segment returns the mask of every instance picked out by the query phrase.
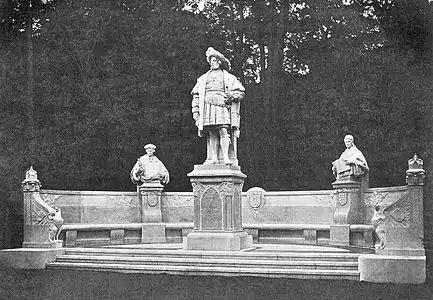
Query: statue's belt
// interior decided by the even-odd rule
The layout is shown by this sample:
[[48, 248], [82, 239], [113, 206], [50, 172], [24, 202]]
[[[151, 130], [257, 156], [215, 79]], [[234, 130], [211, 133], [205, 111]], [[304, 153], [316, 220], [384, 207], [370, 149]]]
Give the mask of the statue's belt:
[[221, 107], [230, 108], [231, 106], [224, 103], [225, 99], [227, 99], [227, 95], [224, 92], [216, 91], [207, 92], [209, 91], [206, 92], [205, 102], [210, 104], [213, 105]]

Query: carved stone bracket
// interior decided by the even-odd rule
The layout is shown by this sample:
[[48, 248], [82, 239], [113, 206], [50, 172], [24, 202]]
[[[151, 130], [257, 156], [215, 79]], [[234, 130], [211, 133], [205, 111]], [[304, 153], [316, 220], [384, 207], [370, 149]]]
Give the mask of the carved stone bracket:
[[333, 218], [334, 224], [354, 224], [363, 222], [364, 216], [364, 205], [362, 201], [360, 187], [360, 182], [349, 181], [351, 182], [337, 182], [333, 183], [335, 191], [335, 204], [336, 202]]
[[378, 204], [384, 202], [387, 197], [390, 194], [388, 193], [379, 193], [376, 191], [375, 191], [365, 199], [365, 205], [374, 207]]
[[218, 192], [219, 192], [221, 196], [230, 195], [233, 189], [233, 185], [234, 186], [232, 182], [223, 182], [219, 184], [217, 188], [216, 188]]
[[193, 188], [194, 196], [200, 198], [202, 195], [206, 187], [201, 183], [199, 182], [193, 182], [191, 183]]

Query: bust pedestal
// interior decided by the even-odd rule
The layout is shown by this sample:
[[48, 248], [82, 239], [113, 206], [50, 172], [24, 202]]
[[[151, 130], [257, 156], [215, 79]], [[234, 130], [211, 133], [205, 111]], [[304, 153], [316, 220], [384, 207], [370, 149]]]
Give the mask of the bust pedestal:
[[239, 166], [218, 164], [216, 165], [195, 165], [193, 172], [189, 173], [190, 180], [193, 187], [194, 197], [194, 229], [188, 235], [184, 241], [184, 250], [206, 250], [229, 251], [237, 251], [253, 247], [252, 237], [245, 232], [242, 227], [242, 203], [241, 198], [242, 188], [246, 175], [241, 172]]
[[333, 217], [333, 223], [330, 228], [330, 243], [334, 245], [350, 245], [350, 224], [364, 224], [364, 206], [361, 195], [361, 182], [350, 176], [348, 176], [343, 179], [338, 179], [333, 184], [333, 186], [336, 191], [336, 206]]
[[165, 226], [161, 224], [162, 220], [161, 204], [162, 192], [164, 187], [158, 179], [153, 181], [145, 182], [141, 185], [137, 187], [138, 191], [141, 208], [142, 222], [142, 234], [141, 243], [166, 243], [166, 233]]
[[142, 212], [142, 223], [157, 223], [162, 222], [161, 205], [161, 201], [163, 186], [158, 179], [153, 181], [146, 182], [139, 186], [138, 187], [139, 198], [141, 206]]

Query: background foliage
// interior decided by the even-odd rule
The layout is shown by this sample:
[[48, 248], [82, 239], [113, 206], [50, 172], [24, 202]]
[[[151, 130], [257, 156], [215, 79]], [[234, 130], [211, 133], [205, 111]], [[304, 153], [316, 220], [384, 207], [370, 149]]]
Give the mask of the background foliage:
[[[17, 228], [3, 231], [3, 245], [18, 245], [22, 214], [20, 185], [26, 169], [31, 165], [37, 170], [44, 188], [80, 190], [135, 190], [128, 175], [137, 157], [143, 154], [143, 145], [150, 142], [158, 146], [157, 155], [170, 171], [171, 181], [166, 191], [187, 191], [191, 188], [186, 174], [205, 159], [205, 141], [198, 138], [190, 111], [190, 93], [197, 77], [208, 69], [204, 52], [211, 45], [228, 56], [233, 64], [233, 71], [246, 86], [247, 92], [241, 108], [242, 127], [239, 143], [239, 159], [243, 172], [248, 175], [244, 189], [257, 186], [270, 190], [330, 189], [333, 179], [329, 165], [344, 149], [343, 138], [345, 134], [353, 134], [357, 145], [365, 154], [371, 169], [370, 186], [404, 185], [408, 159], [416, 152], [430, 169], [433, 130], [432, 39], [433, 4], [426, 0], [313, 0], [161, 1], [117, 0], [109, 1], [87, 0], [3, 0], [0, 7], [0, 150], [0, 190], [4, 198], [2, 223]], [[426, 222], [432, 221], [430, 205], [426, 204]], [[431, 191], [429, 183], [426, 190], [428, 196]]]

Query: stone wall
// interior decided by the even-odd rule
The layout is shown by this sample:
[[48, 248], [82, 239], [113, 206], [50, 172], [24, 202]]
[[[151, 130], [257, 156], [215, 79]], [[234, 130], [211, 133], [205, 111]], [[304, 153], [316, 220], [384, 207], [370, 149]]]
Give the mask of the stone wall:
[[141, 222], [141, 209], [136, 192], [112, 192], [90, 191], [70, 191], [48, 190], [40, 190], [40, 197], [51, 206], [61, 208], [63, 218], [66, 224], [106, 224], [113, 223], [117, 224], [126, 223], [136, 223]]
[[[284, 243], [329, 244], [329, 229], [333, 222], [333, 215], [336, 205], [336, 190], [303, 191], [273, 191], [267, 192], [259, 188], [254, 188], [242, 193], [242, 204], [243, 226], [254, 238], [256, 242]], [[61, 236], [69, 245], [84, 244], [137, 243], [141, 241], [144, 230], [142, 224], [142, 208], [137, 192], [70, 191], [48, 190], [40, 190], [41, 198], [54, 207], [60, 207], [65, 223], [63, 232]], [[182, 242], [182, 238], [191, 230], [194, 215], [194, 196], [192, 192], [162, 192], [161, 205], [162, 224], [165, 228], [165, 242]], [[394, 203], [406, 194], [407, 186], [399, 187], [377, 188], [368, 189], [365, 193], [364, 199], [365, 205], [365, 223], [351, 225], [351, 244], [355, 245], [372, 247], [374, 243], [371, 221], [374, 211], [374, 206], [379, 203]], [[259, 191], [255, 195], [252, 191]]]
[[[263, 200], [259, 203], [248, 197], [248, 192], [242, 193], [243, 217], [243, 224], [331, 224], [336, 201], [334, 190], [321, 190], [319, 191], [297, 191], [265, 192]], [[110, 224], [141, 223], [141, 208], [136, 192], [75, 191], [41, 190], [40, 194], [43, 200], [52, 206], [61, 208], [65, 224]], [[183, 223], [193, 222], [193, 192], [163, 192], [161, 202], [161, 210], [164, 223]], [[367, 190], [365, 194], [365, 224], [370, 224], [374, 211], [374, 206], [380, 202], [390, 204], [395, 202], [407, 192], [407, 186], [400, 187], [372, 188]]]

